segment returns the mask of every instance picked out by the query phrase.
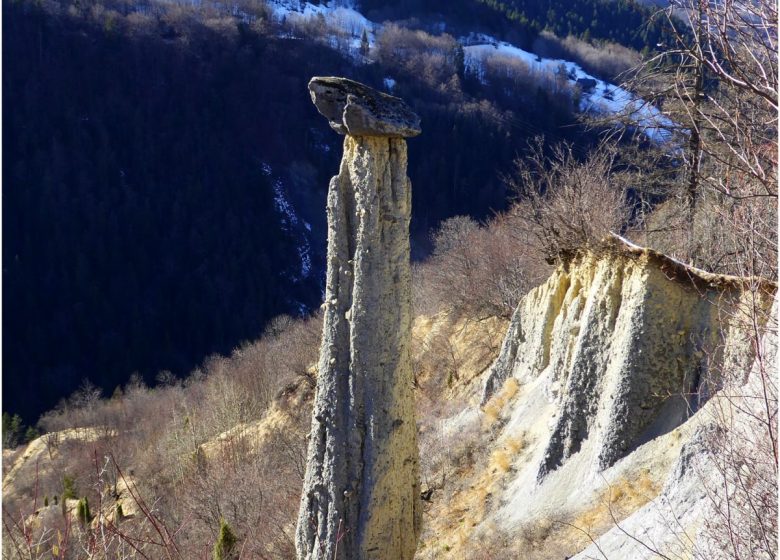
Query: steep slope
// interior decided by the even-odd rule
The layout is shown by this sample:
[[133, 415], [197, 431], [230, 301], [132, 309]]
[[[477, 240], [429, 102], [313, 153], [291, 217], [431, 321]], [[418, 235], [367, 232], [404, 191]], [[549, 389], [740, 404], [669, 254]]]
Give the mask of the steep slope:
[[437, 558], [446, 551], [458, 558], [483, 549], [488, 554], [521, 554], [538, 559], [579, 552], [595, 537], [658, 496], [684, 449], [690, 454], [696, 443], [686, 445], [700, 429], [702, 414], [695, 414], [719, 382], [718, 374], [722, 369], [748, 363], [751, 350], [735, 319], [740, 304], [753, 293], [747, 287], [760, 287], [759, 306], [767, 306], [776, 287], [767, 282], [706, 274], [651, 250], [643, 249], [615, 237], [605, 253], [585, 254], [558, 268], [546, 283], [530, 292], [517, 307], [499, 356], [487, 376], [480, 415], [472, 414], [465, 426], [463, 412], [449, 420], [464, 434], [478, 432], [472, 443], [482, 458], [453, 484], [460, 487], [432, 505], [434, 527], [442, 516], [462, 508], [451, 522], [462, 523], [455, 537], [443, 525], [426, 536], [423, 558]]
[[[693, 551], [708, 558], [749, 557], [753, 559], [768, 558], [766, 551], [776, 547], [776, 534], [773, 535], [772, 505], [777, 503], [777, 466], [772, 460], [773, 453], [771, 432], [777, 410], [776, 394], [767, 398], [765, 389], [772, 384], [776, 375], [778, 302], [776, 298], [768, 321], [770, 325], [760, 340], [759, 350], [745, 382], [729, 388], [726, 395], [708, 402], [689, 422], [693, 435], [681, 452], [660, 496], [634, 513], [618, 526], [612, 528], [574, 558], [583, 560], [599, 555], [640, 560], [658, 557], [657, 550], [673, 557], [683, 556]], [[766, 538], [773, 544], [765, 548], [759, 542]], [[719, 521], [728, 508], [728, 520]], [[765, 424], [763, 418], [770, 418], [771, 426]], [[625, 538], [628, 533], [637, 538]], [[724, 461], [723, 449], [728, 451]]]
[[3, 454], [3, 475], [2, 484], [4, 496], [8, 496], [28, 491], [31, 487], [36, 485], [37, 480], [56, 470], [57, 465], [56, 461], [61, 454], [61, 448], [65, 448], [70, 442], [87, 443], [115, 435], [112, 430], [108, 430], [97, 427], [91, 428], [76, 428], [48, 434], [33, 440], [26, 447], [21, 448], [15, 453]]
[[[504, 348], [486, 383], [484, 403], [501, 380], [511, 376], [528, 379], [538, 376], [545, 377], [545, 393], [559, 404], [560, 411], [538, 475], [539, 480], [563, 464], [587, 440], [596, 445], [595, 465], [600, 471], [612, 465], [633, 448], [682, 422], [690, 411], [695, 412], [709, 389], [702, 384], [721, 363], [734, 361], [742, 349], [730, 325], [726, 324], [725, 338], [721, 323], [736, 310], [742, 294], [741, 281], [695, 271], [662, 255], [614, 240], [613, 253], [606, 257], [590, 255], [566, 268], [561, 267], [545, 285], [531, 293], [516, 310]], [[540, 321], [535, 310], [545, 309]]]
[[[478, 319], [442, 314], [414, 319], [411, 349], [415, 377], [424, 515], [417, 559], [453, 559], [654, 558], [657, 550], [671, 558], [718, 558], [725, 546], [714, 539], [710, 523], [718, 518], [717, 503], [735, 504], [756, 494], [776, 504], [776, 464], [766, 460], [770, 440], [761, 421], [767, 401], [755, 398], [776, 363], [776, 337], [770, 329], [755, 360], [750, 337], [740, 330], [740, 306], [757, 294], [754, 307], [767, 311], [777, 286], [762, 280], [711, 275], [615, 237], [609, 252], [582, 255], [559, 269], [521, 301], [509, 326], [502, 318]], [[195, 480], [179, 487], [170, 502], [158, 502], [176, 516], [181, 503], [189, 500], [189, 511], [205, 518], [203, 535], [193, 531], [194, 521], [185, 528], [187, 550], [208, 551], [218, 513], [237, 504], [241, 513], [232, 518], [240, 534], [274, 536], [247, 542], [266, 557], [289, 558], [305, 455], [302, 448], [313, 401], [313, 366], [280, 393], [261, 417], [236, 426], [192, 449], [183, 447], [171, 452], [182, 475]], [[62, 521], [57, 507], [41, 508], [41, 496], [61, 494], [62, 473], [78, 476], [93, 471], [94, 449], [108, 449], [107, 442], [133, 441], [107, 429], [64, 432], [51, 451], [41, 439], [14, 453], [5, 453], [4, 505], [24, 504], [24, 518], [49, 529]], [[108, 517], [121, 504], [123, 517], [138, 519], [122, 527], [142, 532], [143, 518], [132, 508], [136, 501], [116, 482], [102, 511]], [[755, 513], [733, 517], [745, 547], [766, 537], [760, 502]], [[743, 373], [713, 399], [721, 370]], [[147, 475], [135, 470], [139, 491], [159, 492]], [[739, 459], [730, 465], [719, 464], [719, 444]], [[99, 507], [84, 476], [78, 494], [88, 493], [95, 512]], [[724, 442], [721, 428], [725, 419], [732, 428]], [[764, 558], [746, 547], [741, 557]], [[123, 464], [127, 475], [137, 465]], [[262, 496], [246, 490], [260, 488]]]

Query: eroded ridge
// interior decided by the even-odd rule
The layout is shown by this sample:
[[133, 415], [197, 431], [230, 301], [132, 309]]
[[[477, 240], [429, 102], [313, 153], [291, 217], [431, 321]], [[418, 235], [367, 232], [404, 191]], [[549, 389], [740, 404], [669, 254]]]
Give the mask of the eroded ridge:
[[605, 240], [602, 252], [583, 252], [570, 262], [560, 265], [547, 282], [528, 293], [518, 305], [500, 353], [485, 382], [482, 403], [484, 407], [508, 378], [514, 377], [522, 384], [541, 378], [546, 399], [555, 409], [537, 466], [537, 482], [541, 483], [575, 456], [593, 466], [594, 472], [604, 471], [644, 443], [681, 425], [718, 387], [717, 372], [738, 361], [744, 351], [738, 323], [730, 320], [755, 292], [755, 306], [769, 306], [778, 286], [762, 279], [717, 275], [698, 270], [650, 249], [639, 247], [615, 235]]

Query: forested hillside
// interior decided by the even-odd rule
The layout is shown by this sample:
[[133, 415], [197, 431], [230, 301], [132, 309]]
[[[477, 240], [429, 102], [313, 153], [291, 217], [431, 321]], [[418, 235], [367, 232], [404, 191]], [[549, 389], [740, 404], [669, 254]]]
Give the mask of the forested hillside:
[[292, 35], [269, 18], [263, 3], [247, 7], [240, 17], [212, 5], [199, 8], [125, 3], [38, 3], [4, 1], [4, 213], [4, 410], [21, 413], [29, 423], [88, 378], [109, 393], [136, 371], [151, 382], [161, 369], [183, 374], [213, 352], [226, 353], [246, 339], [256, 338], [269, 318], [282, 313], [298, 314], [319, 304], [324, 246], [324, 194], [329, 177], [336, 171], [340, 138], [316, 118], [304, 85], [313, 74], [345, 75], [381, 88], [392, 75], [395, 94], [405, 97], [422, 117], [424, 135], [410, 143], [410, 173], [414, 186], [413, 238], [416, 253], [425, 252], [428, 231], [442, 219], [460, 213], [481, 219], [504, 207], [508, 196], [499, 175], [534, 135], [545, 134], [550, 142], [576, 137], [582, 154], [595, 137], [576, 124], [576, 92], [570, 88], [551, 89], [495, 71], [482, 81], [465, 73], [459, 44], [448, 34], [433, 35], [390, 25], [362, 61], [328, 48], [324, 30], [314, 28]]
[[490, 29], [494, 33], [506, 34], [507, 38], [524, 48], [530, 48], [538, 34], [544, 30], [551, 31], [561, 38], [570, 35], [586, 39], [612, 41], [639, 50], [654, 50], [657, 44], [671, 41], [671, 36], [662, 19], [653, 17], [655, 9], [631, 0], [579, 0], [575, 2], [564, 0], [550, 0], [546, 3], [532, 0], [453, 0], [445, 3], [433, 0], [402, 0], [391, 3], [381, 0], [361, 0], [360, 5], [369, 17], [373, 14], [384, 17], [400, 18], [404, 17], [440, 14], [453, 23]]

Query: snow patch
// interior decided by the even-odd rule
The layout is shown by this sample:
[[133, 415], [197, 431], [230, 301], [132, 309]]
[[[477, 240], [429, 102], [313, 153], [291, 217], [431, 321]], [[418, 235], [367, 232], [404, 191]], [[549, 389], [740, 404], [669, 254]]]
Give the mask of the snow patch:
[[[276, 178], [272, 184], [274, 195], [274, 205], [281, 218], [282, 227], [284, 231], [290, 234], [295, 238], [297, 250], [300, 262], [300, 276], [294, 280], [298, 281], [308, 278], [312, 274], [311, 244], [302, 228], [309, 232], [311, 231], [311, 225], [299, 218], [287, 194], [286, 188], [281, 179]], [[272, 172], [271, 166], [266, 163], [261, 163], [261, 172], [266, 176], [270, 176]]]
[[379, 27], [357, 11], [353, 2], [349, 0], [334, 0], [321, 4], [316, 5], [302, 0], [266, 0], [266, 5], [270, 11], [274, 20], [281, 24], [292, 27], [319, 24], [323, 26], [328, 46], [336, 50], [344, 52], [359, 62], [364, 62], [361, 51], [363, 31], [366, 32], [370, 49], [375, 43], [375, 30]]
[[[557, 79], [563, 75], [571, 85], [580, 87], [581, 92], [579, 110], [595, 114], [621, 115], [654, 142], [663, 143], [671, 140], [674, 123], [656, 107], [623, 88], [599, 79], [587, 73], [576, 63], [561, 59], [543, 58], [535, 54], [482, 33], [472, 33], [459, 39], [464, 48], [466, 71], [476, 76], [485, 84], [485, 63], [492, 57], [504, 57], [520, 61], [528, 67], [531, 74], [540, 80]], [[275, 20], [286, 27], [293, 27], [318, 23], [324, 27], [325, 39], [330, 48], [345, 53], [357, 63], [367, 63], [366, 58], [362, 52], [362, 37], [365, 30], [370, 49], [375, 46], [377, 33], [382, 26], [369, 20], [356, 10], [353, 0], [333, 0], [316, 5], [303, 0], [265, 0]], [[387, 76], [384, 80], [385, 89], [392, 92], [396, 84], [394, 79]], [[286, 36], [295, 35], [286, 29]]]
[[568, 83], [581, 86], [580, 111], [597, 114], [611, 114], [624, 116], [638, 129], [655, 142], [662, 143], [671, 140], [671, 133], [674, 123], [653, 105], [621, 87], [599, 79], [587, 73], [576, 63], [561, 59], [544, 58], [510, 44], [483, 34], [472, 34], [458, 40], [464, 45], [465, 65], [467, 72], [474, 74], [480, 81], [485, 82], [485, 65], [488, 60], [495, 57], [504, 57], [520, 61], [526, 65], [535, 77], [564, 75]]

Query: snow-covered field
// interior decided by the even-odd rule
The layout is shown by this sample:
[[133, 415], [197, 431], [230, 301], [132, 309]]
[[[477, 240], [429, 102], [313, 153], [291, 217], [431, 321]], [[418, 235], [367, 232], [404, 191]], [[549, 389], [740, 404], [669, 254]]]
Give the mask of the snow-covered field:
[[311, 3], [299, 0], [268, 0], [267, 5], [277, 20], [292, 23], [304, 23], [317, 18], [322, 18], [329, 27], [337, 28], [348, 34], [360, 37], [364, 29], [368, 31], [373, 31], [375, 25], [354, 9], [352, 2], [341, 0], [333, 0], [327, 4], [315, 5]]
[[317, 5], [301, 0], [267, 0], [266, 4], [275, 20], [279, 23], [292, 28], [302, 28], [309, 25], [319, 25], [323, 26], [328, 38], [328, 43], [330, 47], [343, 52], [358, 62], [363, 62], [363, 57], [360, 53], [363, 33], [365, 32], [370, 46], [374, 46], [375, 38], [375, 31], [379, 26], [366, 18], [354, 8], [354, 3], [350, 0], [332, 0], [327, 3]]

